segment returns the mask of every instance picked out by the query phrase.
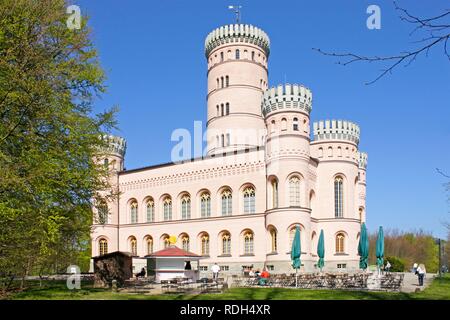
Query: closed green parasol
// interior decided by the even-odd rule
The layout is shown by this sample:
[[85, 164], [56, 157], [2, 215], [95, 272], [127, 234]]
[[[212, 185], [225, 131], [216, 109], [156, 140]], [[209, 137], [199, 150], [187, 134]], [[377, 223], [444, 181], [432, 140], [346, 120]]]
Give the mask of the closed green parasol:
[[296, 228], [294, 238], [292, 243], [291, 254], [292, 266], [296, 271], [296, 288], [297, 286], [297, 272], [299, 268], [300, 270], [301, 264], [301, 260], [300, 258], [301, 254], [301, 250], [300, 231], [299, 226], [296, 226]]
[[367, 269], [368, 265], [369, 244], [369, 241], [367, 233], [367, 229], [364, 222], [363, 224], [362, 222], [361, 228], [361, 232], [358, 247], [358, 253], [360, 257], [360, 262], [359, 264], [360, 268], [364, 270]]
[[324, 257], [325, 253], [324, 240], [324, 234], [323, 230], [321, 230], [318, 243], [317, 249], [317, 253], [319, 257], [319, 259], [317, 265], [321, 272], [324, 265]]
[[379, 273], [384, 263], [384, 234], [382, 226], [380, 226], [376, 243], [376, 250], [377, 266]]

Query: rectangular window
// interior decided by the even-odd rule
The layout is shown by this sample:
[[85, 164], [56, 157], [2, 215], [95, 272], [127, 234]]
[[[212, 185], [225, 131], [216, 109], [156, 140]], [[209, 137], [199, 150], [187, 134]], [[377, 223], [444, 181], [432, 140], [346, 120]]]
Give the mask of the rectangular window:
[[274, 265], [266, 265], [267, 270], [270, 271], [274, 271]]
[[225, 266], [220, 266], [220, 270], [223, 271], [229, 271], [229, 266], [227, 265], [223, 265]]
[[346, 269], [346, 264], [337, 264], [337, 268], [340, 269]]
[[202, 271], [208, 271], [208, 267], [206, 266], [199, 266], [199, 270]]

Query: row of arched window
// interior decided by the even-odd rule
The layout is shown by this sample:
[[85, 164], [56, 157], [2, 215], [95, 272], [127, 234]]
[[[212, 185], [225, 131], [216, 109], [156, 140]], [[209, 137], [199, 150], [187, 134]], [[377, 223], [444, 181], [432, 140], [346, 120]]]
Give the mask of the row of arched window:
[[[344, 206], [343, 208], [344, 201], [344, 180], [342, 176], [338, 175], [334, 178], [334, 212], [336, 218], [344, 218]], [[289, 206], [300, 206], [301, 192], [301, 181], [299, 176], [294, 175], [289, 178], [288, 188], [289, 186]], [[272, 198], [272, 208], [278, 208], [278, 181], [275, 176], [270, 178]], [[312, 190], [311, 195], [310, 202], [314, 194]], [[361, 217], [361, 209], [360, 211], [360, 219]], [[310, 203], [311, 207], [313, 205]]]
[[228, 102], [224, 104], [223, 103], [219, 105], [216, 105], [217, 115], [217, 117], [221, 116], [225, 116], [230, 114], [230, 105]]
[[[292, 129], [292, 131], [300, 131], [300, 127], [299, 120], [297, 117], [292, 118], [294, 119], [289, 119], [289, 121], [285, 118], [281, 118], [280, 130], [283, 131], [288, 131], [288, 126], [288, 122], [292, 122], [289, 125]], [[271, 122], [270, 127], [269, 129], [270, 133], [275, 133], [277, 130], [276, 120], [273, 119]], [[305, 119], [303, 119], [303, 124], [306, 129], [308, 126], [308, 121]]]
[[216, 138], [216, 145], [217, 147], [221, 147], [230, 146], [231, 144], [231, 137], [229, 133], [225, 134], [217, 135]]
[[[344, 177], [338, 174], [334, 179], [334, 212], [335, 218], [344, 218]], [[289, 198], [289, 206], [294, 207], [301, 206], [301, 177], [297, 175], [293, 175], [288, 178]], [[256, 208], [256, 199], [255, 188], [252, 185], [242, 188], [242, 209], [244, 213], [254, 213]], [[219, 195], [221, 203], [219, 207], [222, 216], [227, 216], [232, 214], [232, 210], [233, 196], [230, 188], [224, 187]], [[199, 194], [199, 210], [201, 218], [206, 218], [211, 216], [211, 195], [208, 190]], [[189, 193], [185, 192], [180, 195], [180, 216], [182, 220], [191, 219], [191, 197]], [[166, 195], [161, 200], [162, 205], [163, 221], [171, 221], [173, 217], [173, 210], [172, 199], [170, 195]], [[148, 197], [145, 202], [144, 214], [145, 222], [155, 222], [155, 202], [152, 197]], [[278, 208], [279, 200], [279, 192], [278, 179], [275, 177], [270, 177], [271, 195], [271, 208]], [[138, 223], [138, 210], [139, 208], [137, 200], [132, 199], [129, 203], [130, 224]], [[108, 209], [105, 203], [97, 207], [98, 213], [97, 223], [104, 224], [108, 222]], [[311, 203], [314, 197], [313, 191], [311, 191], [310, 200], [310, 205], [312, 210], [313, 203]], [[363, 209], [359, 208], [360, 219], [363, 220]], [[225, 139], [224, 134], [221, 139]]]
[[[340, 157], [344, 157], [344, 156], [348, 158], [351, 157], [352, 154], [355, 155], [355, 148], [350, 149], [349, 147], [345, 147], [344, 151], [341, 146], [339, 146], [334, 148], [330, 145], [327, 150], [327, 152], [326, 156], [331, 157], [335, 156]], [[324, 149], [323, 147], [319, 147], [318, 152], [318, 157], [321, 158], [325, 156], [324, 153]]]
[[250, 60], [256, 62], [263, 63], [263, 65], [266, 61], [266, 57], [259, 52], [257, 54], [255, 51], [251, 51], [249, 55], [248, 50], [244, 49], [241, 53], [241, 49], [235, 49], [234, 52], [234, 56], [232, 50], [227, 50], [227, 56], [225, 56], [225, 52], [223, 51], [220, 52], [215, 54], [214, 57], [210, 56], [210, 63], [224, 62], [224, 61], [229, 59], [233, 59], [233, 58], [237, 60], [242, 59]]
[[[254, 255], [254, 233], [251, 229], [246, 229], [241, 232], [241, 242], [242, 248], [238, 251], [243, 255]], [[232, 237], [230, 232], [225, 230], [218, 234], [219, 246], [219, 256], [232, 256], [232, 248], [231, 241]], [[209, 256], [210, 252], [210, 235], [206, 232], [201, 232], [197, 238], [199, 251], [198, 254], [205, 256]], [[344, 232], [338, 232], [335, 236], [335, 254], [343, 254], [346, 252], [345, 243], [346, 236]], [[181, 233], [178, 239], [181, 248], [186, 251], [191, 251], [191, 237], [186, 233]], [[276, 229], [270, 226], [269, 229], [271, 239], [271, 253], [277, 253], [278, 241], [278, 234]], [[145, 254], [150, 256], [154, 251], [154, 238], [149, 235], [144, 238]], [[138, 256], [138, 243], [136, 237], [130, 236], [128, 240], [129, 250], [133, 256]], [[108, 242], [105, 238], [101, 238], [98, 242], [99, 250], [99, 254], [103, 255], [108, 253]], [[169, 235], [164, 233], [160, 238], [161, 243], [160, 247], [165, 249], [170, 246]], [[289, 230], [289, 244], [288, 248], [291, 248], [295, 233], [296, 225], [293, 225]], [[315, 255], [315, 231], [311, 240], [311, 250]]]
[[227, 74], [224, 78], [223, 76], [221, 77], [216, 79], [216, 87], [217, 89], [222, 88], [229, 87], [230, 83], [229, 77]]
[[[255, 213], [256, 208], [255, 195], [255, 188], [250, 185], [243, 188], [242, 194], [243, 208], [244, 213]], [[227, 216], [232, 214], [232, 204], [233, 198], [231, 189], [223, 187], [220, 193], [221, 209], [221, 216]], [[209, 191], [202, 191], [199, 196], [199, 210], [201, 218], [206, 218], [211, 216], [211, 210], [212, 206], [211, 201], [211, 195]], [[185, 192], [181, 194], [180, 201], [180, 215], [183, 220], [191, 218], [191, 197], [189, 193]], [[162, 204], [163, 220], [168, 221], [172, 220], [173, 214], [172, 197], [169, 195], [165, 195], [162, 199]], [[145, 222], [155, 222], [155, 202], [152, 197], [148, 197], [145, 202]], [[137, 200], [132, 199], [129, 203], [130, 217], [130, 223], [138, 223], [138, 208], [139, 208]]]

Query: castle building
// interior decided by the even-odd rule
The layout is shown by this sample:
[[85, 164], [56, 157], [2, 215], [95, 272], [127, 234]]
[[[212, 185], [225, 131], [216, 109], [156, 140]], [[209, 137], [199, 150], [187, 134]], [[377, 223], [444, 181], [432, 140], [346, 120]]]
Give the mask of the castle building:
[[293, 272], [290, 257], [291, 245], [296, 226], [300, 226], [302, 271], [309, 272], [316, 271], [318, 237], [323, 229], [325, 244], [325, 270], [354, 270], [358, 268], [359, 257], [357, 251], [361, 223], [365, 221], [365, 203], [367, 154], [359, 151], [360, 128], [353, 122], [337, 120], [326, 120], [313, 123], [311, 135], [310, 115], [312, 108], [312, 92], [302, 85], [284, 84], [269, 88], [268, 81], [269, 36], [259, 28], [244, 23], [219, 27], [208, 35], [205, 42], [205, 53], [207, 61], [207, 155], [199, 158], [124, 171], [125, 139], [108, 135], [109, 147], [104, 163], [110, 167], [112, 185], [121, 194], [118, 198], [94, 209], [94, 224], [92, 230], [92, 255], [96, 256], [117, 250], [132, 252], [134, 269], [139, 270], [145, 263], [145, 256], [169, 246], [169, 236], [177, 236], [177, 246], [203, 256], [199, 270], [206, 273], [216, 261], [225, 273], [240, 273], [245, 267], [266, 268], [275, 273]]

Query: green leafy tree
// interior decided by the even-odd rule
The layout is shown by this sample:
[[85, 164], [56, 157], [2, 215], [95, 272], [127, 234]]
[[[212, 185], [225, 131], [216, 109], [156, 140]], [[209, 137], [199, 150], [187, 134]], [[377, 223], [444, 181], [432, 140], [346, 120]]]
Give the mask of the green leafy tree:
[[[89, 37], [89, 30], [83, 17], [80, 30], [72, 30], [67, 27], [66, 0], [1, 0], [0, 5], [0, 261], [0, 277], [5, 288], [13, 277], [23, 278], [27, 275], [64, 271], [69, 264], [86, 263], [86, 253], [89, 249], [89, 234], [92, 217], [91, 204], [100, 196], [95, 190], [110, 190], [106, 168], [96, 165], [96, 161], [106, 146], [101, 137], [115, 125], [115, 108], [98, 114], [93, 114], [92, 105], [94, 98], [105, 91], [104, 74], [99, 64], [96, 51]], [[105, 193], [110, 197], [114, 197], [114, 193]]]

